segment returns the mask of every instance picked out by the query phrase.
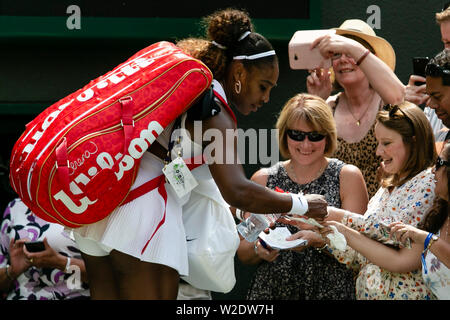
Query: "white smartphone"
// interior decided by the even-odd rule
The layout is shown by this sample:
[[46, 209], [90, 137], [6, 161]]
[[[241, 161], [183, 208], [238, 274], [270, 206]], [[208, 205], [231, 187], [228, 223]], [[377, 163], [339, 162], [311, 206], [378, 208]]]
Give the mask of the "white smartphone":
[[335, 30], [328, 29], [326, 30], [303, 30], [295, 32], [288, 45], [289, 60], [291, 69], [312, 70], [316, 68], [330, 68], [332, 64], [330, 59], [325, 59], [320, 53], [319, 48], [310, 49], [311, 44], [318, 38], [325, 35], [330, 35], [335, 33]]

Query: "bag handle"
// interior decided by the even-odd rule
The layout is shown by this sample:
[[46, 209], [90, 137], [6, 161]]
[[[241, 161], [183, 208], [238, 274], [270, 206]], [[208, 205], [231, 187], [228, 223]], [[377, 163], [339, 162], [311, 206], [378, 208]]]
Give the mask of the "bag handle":
[[133, 137], [134, 129], [133, 111], [134, 107], [134, 102], [131, 96], [127, 96], [121, 98], [118, 100], [122, 107], [121, 123], [124, 130], [124, 154], [126, 154], [130, 143]]
[[[134, 126], [133, 113], [134, 102], [131, 96], [127, 96], [118, 100], [122, 107], [121, 121], [124, 131], [124, 156], [127, 151], [133, 137], [134, 130]], [[67, 147], [67, 140], [65, 136], [61, 143], [57, 146], [55, 151], [56, 155], [56, 165], [58, 178], [62, 186], [63, 190], [67, 194], [69, 194], [70, 188], [68, 152]]]
[[57, 146], [55, 151], [56, 159], [56, 165], [57, 175], [60, 182], [64, 191], [67, 195], [70, 189], [69, 184], [70, 179], [69, 178], [69, 165], [67, 149], [67, 140], [65, 136], [61, 143]]

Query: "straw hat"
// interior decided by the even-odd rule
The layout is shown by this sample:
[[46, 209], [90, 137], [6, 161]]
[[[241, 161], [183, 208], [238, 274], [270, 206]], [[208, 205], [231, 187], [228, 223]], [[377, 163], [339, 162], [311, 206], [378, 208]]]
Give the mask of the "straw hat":
[[343, 22], [339, 28], [333, 28], [336, 30], [336, 34], [343, 35], [352, 35], [362, 39], [369, 43], [373, 47], [376, 56], [386, 63], [392, 70], [395, 70], [396, 58], [395, 52], [393, 48], [389, 42], [382, 38], [377, 36], [372, 28], [365, 22], [361, 20], [357, 19], [350, 19]]

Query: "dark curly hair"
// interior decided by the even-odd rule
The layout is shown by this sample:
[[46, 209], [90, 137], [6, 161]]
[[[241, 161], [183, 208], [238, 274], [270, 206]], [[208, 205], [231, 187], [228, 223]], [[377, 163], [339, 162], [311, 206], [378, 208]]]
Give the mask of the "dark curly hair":
[[[269, 41], [263, 36], [253, 31], [254, 27], [249, 16], [245, 11], [231, 8], [226, 9], [217, 11], [203, 19], [206, 31], [206, 39], [196, 38], [190, 38], [178, 41], [177, 46], [190, 55], [200, 60], [210, 68], [216, 79], [220, 80], [224, 78], [229, 64], [236, 55], [251, 55], [268, 51], [273, 50], [273, 48]], [[276, 55], [253, 60], [240, 60], [246, 68], [258, 67], [263, 64], [271, 64], [277, 59]], [[247, 31], [251, 32], [248, 36], [241, 40], [238, 39]]]
[[[434, 204], [431, 210], [419, 224], [418, 227], [423, 230], [434, 233], [437, 233], [443, 225], [446, 219], [449, 215], [449, 210], [448, 201], [441, 199], [436, 197]], [[442, 154], [444, 155], [445, 159], [449, 160], [450, 156], [450, 143], [446, 143], [443, 149]], [[450, 191], [450, 167], [445, 166], [446, 173], [447, 179], [447, 187]]]

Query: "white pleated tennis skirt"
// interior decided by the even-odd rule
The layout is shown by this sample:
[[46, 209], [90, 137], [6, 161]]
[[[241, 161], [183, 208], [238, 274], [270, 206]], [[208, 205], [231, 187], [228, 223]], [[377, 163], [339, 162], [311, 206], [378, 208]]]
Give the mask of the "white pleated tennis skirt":
[[[94, 241], [98, 243], [99, 247], [113, 249], [137, 258], [143, 261], [165, 265], [177, 270], [181, 277], [188, 274], [188, 261], [186, 239], [182, 218], [182, 203], [174, 192], [172, 187], [166, 183], [167, 201], [165, 221], [148, 244], [144, 252], [142, 251], [163, 217], [164, 209], [164, 200], [156, 189], [116, 209], [106, 218], [96, 223], [72, 230], [77, 233], [76, 238], [82, 252], [93, 255], [91, 249], [87, 247], [85, 243]], [[163, 162], [147, 151], [143, 156], [133, 189], [162, 174]]]

